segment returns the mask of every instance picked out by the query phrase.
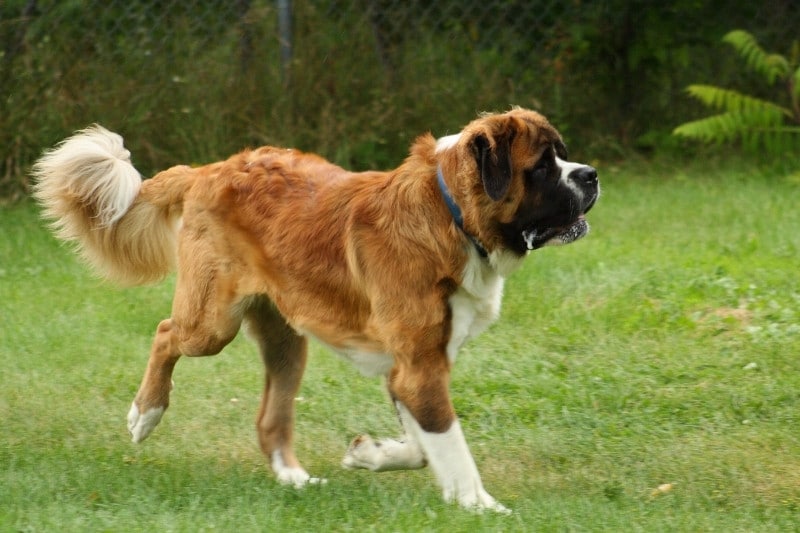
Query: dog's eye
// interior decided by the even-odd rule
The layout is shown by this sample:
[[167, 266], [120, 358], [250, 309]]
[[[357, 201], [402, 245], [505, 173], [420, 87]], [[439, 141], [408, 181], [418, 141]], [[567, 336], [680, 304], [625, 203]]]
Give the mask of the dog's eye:
[[545, 152], [535, 166], [524, 173], [529, 183], [533, 184], [544, 181], [549, 177], [554, 166], [555, 162], [553, 158], [552, 152], [546, 151]]
[[530, 169], [525, 172], [526, 178], [528, 182], [534, 184], [546, 180], [549, 174], [550, 166], [547, 161], [540, 161], [536, 166]]

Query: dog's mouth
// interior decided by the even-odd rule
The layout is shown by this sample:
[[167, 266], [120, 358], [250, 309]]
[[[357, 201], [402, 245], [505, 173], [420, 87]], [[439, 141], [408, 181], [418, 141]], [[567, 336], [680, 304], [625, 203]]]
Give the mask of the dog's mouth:
[[528, 250], [534, 250], [546, 246], [555, 246], [568, 244], [580, 239], [588, 233], [590, 228], [585, 216], [595, 204], [599, 196], [598, 188], [585, 203], [576, 217], [566, 224], [561, 221], [552, 221], [548, 224], [536, 225], [522, 232], [522, 236]]
[[583, 237], [588, 233], [590, 228], [584, 214], [580, 214], [576, 220], [569, 225], [543, 229], [537, 228], [523, 231], [522, 235], [529, 250], [534, 250], [546, 246], [569, 244]]

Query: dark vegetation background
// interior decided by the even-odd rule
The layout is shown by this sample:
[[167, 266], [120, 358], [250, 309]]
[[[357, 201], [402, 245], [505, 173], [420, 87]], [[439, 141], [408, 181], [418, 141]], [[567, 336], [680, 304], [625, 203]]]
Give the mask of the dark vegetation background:
[[280, 144], [318, 152], [351, 169], [395, 167], [405, 155], [411, 139], [428, 130], [438, 136], [455, 132], [480, 111], [503, 110], [514, 104], [540, 109], [561, 130], [576, 158], [609, 161], [640, 154], [681, 156], [698, 148], [670, 135], [676, 125], [704, 114], [701, 106], [685, 94], [686, 85], [699, 82], [735, 86], [758, 96], [768, 90], [719, 39], [736, 27], [751, 32], [766, 49], [786, 54], [800, 27], [799, 1], [680, 0], [660, 2], [645, 0], [441, 0], [307, 0], [5, 0], [0, 3], [0, 198], [15, 200], [26, 195], [28, 168], [42, 150], [94, 121], [122, 134], [139, 170], [145, 175], [178, 163], [201, 163], [223, 158], [247, 145]]

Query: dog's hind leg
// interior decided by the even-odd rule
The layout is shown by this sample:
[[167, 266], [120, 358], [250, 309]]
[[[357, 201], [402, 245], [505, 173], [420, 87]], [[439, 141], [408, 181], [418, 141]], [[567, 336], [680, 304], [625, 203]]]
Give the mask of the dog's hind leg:
[[171, 319], [165, 319], [159, 323], [152, 347], [146, 370], [138, 392], [127, 415], [128, 428], [133, 442], [138, 443], [142, 441], [150, 434], [160, 421], [169, 403], [169, 394], [172, 387], [172, 373], [180, 355], [176, 348], [176, 342]]
[[260, 446], [279, 482], [301, 487], [307, 484], [324, 483], [321, 479], [311, 477], [301, 465], [296, 457], [293, 447], [294, 403], [305, 368], [307, 356], [307, 339], [295, 332], [267, 299], [263, 298], [249, 307], [245, 314], [246, 332], [257, 342], [265, 367], [265, 382], [261, 405], [256, 422], [256, 426]]
[[243, 308], [242, 299], [229, 289], [232, 285], [232, 278], [209, 269], [203, 265], [191, 264], [179, 275], [173, 303], [172, 317], [159, 322], [146, 369], [140, 386], [128, 414], [128, 429], [134, 442], [138, 443], [145, 439], [159, 423], [169, 404], [169, 398], [172, 387], [172, 374], [176, 363], [182, 355], [193, 356], [216, 355], [236, 336], [241, 324]]
[[134, 443], [144, 441], [158, 424], [169, 404], [169, 397], [172, 387], [172, 374], [176, 363], [182, 355], [198, 356], [203, 355], [215, 355], [234, 338], [239, 328], [240, 322], [233, 319], [214, 333], [201, 335], [199, 344], [196, 336], [197, 329], [193, 328], [188, 331], [176, 325], [175, 318], [163, 320], [159, 323], [152, 347], [146, 370], [139, 389], [128, 413], [128, 429]]

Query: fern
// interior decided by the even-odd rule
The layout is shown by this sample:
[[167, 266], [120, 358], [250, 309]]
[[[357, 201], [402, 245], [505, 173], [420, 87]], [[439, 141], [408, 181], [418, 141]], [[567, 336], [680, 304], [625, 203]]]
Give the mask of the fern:
[[748, 115], [757, 115], [773, 117], [780, 121], [783, 115], [791, 119], [793, 115], [791, 110], [769, 101], [749, 96], [733, 90], [707, 85], [692, 85], [687, 88], [688, 93], [709, 107], [713, 107], [736, 113]]
[[699, 140], [703, 142], [721, 144], [739, 139], [749, 148], [758, 149], [762, 144], [766, 145], [783, 144], [775, 137], [785, 134], [800, 134], [800, 127], [787, 127], [783, 123], [763, 114], [750, 115], [741, 113], [727, 112], [682, 124], [674, 130], [674, 134]]
[[790, 58], [777, 54], [768, 54], [758, 43], [752, 35], [742, 30], [735, 30], [724, 36], [723, 41], [731, 45], [743, 59], [748, 68], [761, 75], [770, 86], [780, 81], [788, 89], [790, 106], [744, 94], [734, 90], [708, 85], [690, 85], [687, 89], [688, 94], [710, 108], [721, 110], [719, 114], [682, 124], [674, 129], [673, 134], [710, 143], [722, 143], [740, 141], [745, 148], [755, 151], [764, 147], [774, 153], [799, 144], [800, 133], [800, 44], [794, 41]]
[[790, 73], [790, 66], [788, 61], [785, 57], [778, 54], [768, 54], [758, 43], [752, 35], [745, 31], [741, 30], [734, 30], [725, 35], [722, 40], [727, 43], [733, 46], [745, 61], [748, 67], [764, 76], [769, 84], [772, 85], [776, 79], [785, 78]]

